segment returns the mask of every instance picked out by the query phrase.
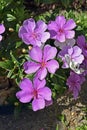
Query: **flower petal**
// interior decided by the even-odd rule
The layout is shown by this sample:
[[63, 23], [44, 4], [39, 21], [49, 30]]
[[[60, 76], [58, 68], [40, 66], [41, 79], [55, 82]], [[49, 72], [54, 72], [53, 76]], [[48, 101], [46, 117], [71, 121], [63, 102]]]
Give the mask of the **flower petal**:
[[57, 16], [55, 22], [56, 20], [57, 25], [61, 27], [59, 28], [62, 28], [66, 22], [66, 20], [64, 16]]
[[36, 63], [32, 61], [27, 61], [29, 62], [25, 62], [23, 66], [25, 73], [29, 74], [34, 73], [40, 68], [40, 64]]
[[51, 30], [58, 31], [58, 26], [56, 22], [54, 21], [52, 21], [48, 23], [48, 30]]
[[43, 97], [45, 100], [50, 101], [51, 99], [52, 93], [50, 89], [51, 88], [45, 87], [44, 88], [40, 88], [38, 91], [38, 98], [41, 97]]
[[44, 48], [43, 53], [43, 58], [46, 62], [47, 61], [54, 58], [56, 56], [57, 52], [57, 51], [56, 47], [51, 47], [50, 45], [46, 45]]
[[78, 46], [74, 46], [73, 49], [73, 53], [72, 58], [73, 58], [80, 55], [82, 52], [82, 51]]
[[76, 24], [74, 20], [73, 19], [69, 19], [71, 20], [68, 20], [64, 26], [65, 31], [66, 30], [70, 30], [76, 27]]
[[2, 39], [2, 35], [0, 35], [0, 42]]
[[4, 25], [2, 24], [0, 24], [0, 34], [4, 33], [5, 29]]
[[25, 103], [26, 103], [30, 102], [33, 97], [32, 93], [30, 93], [27, 91], [20, 91], [16, 93], [16, 97], [18, 98], [20, 102]]
[[35, 77], [33, 81], [34, 87], [34, 88], [38, 89], [37, 90], [44, 87], [46, 84], [46, 80], [45, 79], [43, 80], [39, 80], [36, 76], [36, 79]]
[[38, 32], [44, 32], [47, 28], [47, 26], [44, 21], [40, 20], [39, 20], [36, 25], [36, 30], [38, 30]]
[[22, 90], [26, 90], [30, 92], [33, 90], [31, 89], [33, 89], [31, 80], [27, 78], [26, 78], [22, 79], [22, 80], [19, 85], [19, 86]]
[[29, 52], [29, 54], [31, 58], [32, 59], [38, 62], [41, 62], [42, 60], [42, 52], [41, 48], [36, 46], [37, 47], [33, 47]]
[[41, 80], [42, 80], [46, 77], [47, 73], [47, 69], [46, 68], [42, 68], [44, 69], [40, 69], [36, 74], [36, 78], [37, 77]]
[[35, 99], [32, 101], [32, 105], [33, 111], [36, 111], [44, 108], [45, 106], [45, 100], [43, 99]]
[[41, 40], [42, 43], [44, 43], [50, 38], [50, 34], [48, 32], [44, 32], [42, 35]]
[[65, 31], [65, 35], [67, 39], [72, 39], [75, 35], [75, 31]]
[[65, 34], [63, 32], [62, 34], [58, 34], [56, 38], [59, 42], [65, 42]]
[[21, 26], [19, 29], [18, 35], [21, 39], [23, 37], [21, 36], [25, 33], [27, 33], [27, 31], [25, 27]]
[[53, 74], [55, 73], [55, 72], [59, 67], [59, 65], [57, 61], [55, 60], [51, 60], [47, 62], [47, 66], [46, 66], [49, 72]]

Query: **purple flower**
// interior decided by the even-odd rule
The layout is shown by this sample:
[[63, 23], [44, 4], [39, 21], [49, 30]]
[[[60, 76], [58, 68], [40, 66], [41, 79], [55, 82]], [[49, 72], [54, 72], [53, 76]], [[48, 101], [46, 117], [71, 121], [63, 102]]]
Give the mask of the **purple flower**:
[[64, 42], [60, 42], [56, 40], [54, 43], [55, 46], [60, 48], [61, 49], [64, 47], [69, 45], [70, 46], [74, 46], [75, 42], [75, 39], [66, 39], [66, 41]]
[[77, 46], [72, 47], [68, 46], [65, 47], [59, 52], [58, 57], [62, 58], [63, 64], [62, 68], [69, 68], [69, 67], [74, 71], [78, 73], [80, 73], [78, 69], [78, 72], [77, 69], [78, 65], [79, 65], [83, 62], [84, 58], [83, 53], [82, 55], [82, 50]]
[[19, 32], [19, 37], [22, 38], [23, 42], [28, 45], [30, 44], [34, 46], [39, 46], [39, 47], [43, 44], [41, 43], [45, 43], [50, 37], [50, 36], [49, 32], [45, 32], [47, 28], [47, 26], [44, 21], [40, 20], [36, 23], [35, 23], [34, 19], [30, 18], [31, 19], [28, 19], [24, 21], [22, 26], [20, 27]]
[[54, 47], [49, 46], [51, 45], [46, 45], [42, 51], [41, 48], [36, 46], [37, 47], [33, 47], [31, 51], [30, 50], [29, 55], [33, 61], [28, 61], [24, 63], [24, 67], [25, 73], [29, 74], [37, 72], [36, 73], [36, 77], [37, 77], [41, 80], [45, 78], [47, 74], [47, 69], [49, 72], [50, 73], [54, 74], [55, 72], [59, 67], [59, 65], [57, 61], [52, 58], [56, 58], [55, 57], [57, 53], [57, 49]]
[[84, 77], [81, 75], [79, 75], [73, 72], [71, 72], [70, 75], [67, 80], [67, 83], [66, 83], [69, 87], [69, 91], [72, 92], [75, 99], [78, 97], [79, 91], [80, 93], [82, 83], [85, 81]]
[[41, 81], [38, 79], [37, 78], [33, 80], [33, 84], [32, 81], [27, 78], [24, 78], [20, 83], [19, 85], [21, 89], [20, 91], [16, 93], [16, 97], [18, 98], [20, 102], [24, 103], [28, 103], [33, 99], [32, 103], [32, 107], [34, 111], [38, 111], [37, 110], [45, 108], [46, 104], [46, 101], [49, 102], [53, 100], [51, 99], [52, 93], [50, 89], [46, 86], [44, 85], [46, 85], [46, 81], [44, 80]]
[[73, 29], [77, 26], [76, 25], [73, 19], [71, 19], [67, 21], [66, 20], [64, 16], [57, 16], [55, 20], [56, 21], [51, 21], [48, 25], [48, 30], [50, 31], [51, 37], [51, 38], [56, 40], [60, 42], [65, 42], [66, 39], [72, 39], [74, 37], [75, 33], [72, 29]]
[[2, 40], [2, 35], [1, 34], [4, 33], [5, 29], [4, 25], [2, 24], [0, 24], [0, 41]]
[[83, 53], [86, 58], [87, 56], [87, 44], [84, 36], [82, 35], [80, 36], [78, 36], [77, 41], [78, 46], [81, 48]]

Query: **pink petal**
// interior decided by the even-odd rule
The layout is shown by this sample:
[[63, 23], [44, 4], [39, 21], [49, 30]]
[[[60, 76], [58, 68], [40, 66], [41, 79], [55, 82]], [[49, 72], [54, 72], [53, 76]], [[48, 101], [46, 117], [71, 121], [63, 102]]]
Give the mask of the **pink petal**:
[[33, 95], [27, 91], [20, 91], [16, 93], [16, 97], [18, 98], [20, 102], [25, 103], [26, 103], [30, 102], [33, 97]]
[[32, 60], [34, 60], [38, 62], [41, 62], [42, 60], [42, 52], [41, 48], [36, 46], [37, 47], [33, 47], [32, 50], [29, 51], [29, 54]]
[[44, 43], [50, 38], [50, 34], [48, 32], [44, 32], [42, 35], [41, 40], [42, 43]]
[[46, 62], [47, 61], [51, 59], [55, 58], [56, 54], [57, 54], [57, 50], [56, 47], [51, 47], [50, 45], [46, 45], [44, 48], [44, 49], [43, 53], [44, 51], [43, 56], [44, 54], [43, 58]]
[[43, 87], [45, 88], [40, 88], [38, 91], [38, 98], [41, 97], [43, 97], [45, 100], [50, 101], [51, 99], [52, 94], [51, 90], [47, 87]]
[[25, 33], [27, 33], [27, 31], [25, 27], [21, 26], [19, 29], [19, 33], [18, 34], [21, 39], [23, 37], [21, 36]]
[[37, 90], [44, 87], [46, 84], [46, 80], [45, 79], [43, 80], [39, 80], [38, 78], [34, 78], [33, 82], [34, 86], [34, 88], [38, 89]]
[[28, 19], [23, 22], [23, 26], [27, 26], [27, 29], [33, 31], [34, 30], [36, 26], [35, 22], [33, 18], [29, 18], [31, 19]]
[[45, 103], [46, 106], [49, 106], [53, 104], [53, 100], [52, 99], [49, 101], [46, 100]]
[[59, 42], [65, 42], [65, 34], [63, 32], [62, 34], [58, 34], [57, 37], [56, 37]]
[[34, 73], [40, 68], [40, 64], [36, 63], [32, 61], [27, 61], [29, 62], [25, 62], [23, 66], [24, 68], [25, 73], [30, 74]]
[[83, 62], [84, 58], [84, 56], [82, 55], [75, 57], [74, 60], [75, 61], [79, 63], [80, 64]]
[[77, 40], [77, 44], [81, 47], [85, 46], [85, 42], [86, 42], [85, 38], [82, 34], [81, 36], [78, 36]]
[[47, 69], [46, 68], [42, 68], [44, 69], [41, 69], [37, 72], [36, 77], [37, 77], [41, 80], [42, 80], [46, 77], [47, 73]]
[[67, 39], [72, 39], [75, 35], [75, 31], [67, 31], [66, 30], [65, 35]]
[[70, 30], [76, 27], [76, 24], [74, 20], [73, 19], [69, 19], [71, 20], [68, 20], [64, 26], [64, 30]]
[[82, 52], [82, 51], [78, 46], [74, 46], [73, 49], [73, 53], [72, 58], [73, 58], [80, 55]]
[[59, 65], [57, 61], [56, 60], [52, 60], [47, 62], [47, 66], [46, 66], [49, 72], [54, 74], [59, 67]]
[[66, 22], [66, 20], [64, 16], [57, 16], [55, 22], [56, 20], [57, 25], [61, 28], [63, 27]]
[[51, 30], [58, 31], [58, 26], [56, 22], [54, 21], [50, 21], [52, 22], [49, 22], [48, 26], [48, 30]]
[[2, 24], [0, 24], [0, 34], [4, 33], [5, 29], [4, 25]]
[[32, 83], [30, 79], [26, 78], [25, 78], [20, 82], [19, 86], [22, 90], [26, 90], [30, 92], [33, 90]]
[[32, 105], [33, 111], [36, 111], [44, 108], [45, 106], [45, 100], [43, 99], [35, 99], [32, 101]]
[[40, 20], [39, 20], [36, 25], [36, 28], [40, 33], [45, 31], [47, 28], [47, 26], [44, 21]]

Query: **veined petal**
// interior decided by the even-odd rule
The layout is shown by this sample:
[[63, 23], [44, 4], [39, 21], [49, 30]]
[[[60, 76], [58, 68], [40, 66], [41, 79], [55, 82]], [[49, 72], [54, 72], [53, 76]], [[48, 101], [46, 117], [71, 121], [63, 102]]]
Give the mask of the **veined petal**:
[[32, 59], [38, 62], [41, 62], [42, 60], [42, 51], [40, 47], [36, 46], [37, 47], [33, 47], [29, 52], [29, 54], [31, 58]]
[[38, 99], [34, 99], [32, 102], [32, 107], [34, 111], [36, 111], [44, 108], [45, 106], [45, 100], [42, 98]]
[[76, 24], [74, 20], [73, 19], [69, 19], [71, 20], [68, 20], [64, 26], [64, 30], [70, 30], [75, 28], [76, 26]]
[[65, 34], [63, 32], [62, 34], [58, 34], [56, 38], [59, 42], [65, 42]]
[[57, 54], [57, 50], [56, 47], [51, 47], [50, 45], [46, 45], [44, 48], [43, 53], [43, 58], [46, 62], [47, 61], [51, 59], [55, 58], [56, 54]]
[[40, 64], [36, 63], [32, 61], [27, 61], [29, 62], [25, 62], [23, 66], [24, 68], [25, 73], [29, 74], [34, 73], [40, 68]]
[[50, 33], [48, 32], [44, 32], [43, 34], [42, 32], [41, 42], [44, 43], [50, 38]]
[[78, 46], [74, 46], [73, 49], [73, 53], [72, 58], [73, 58], [80, 55], [82, 52], [82, 51]]
[[40, 69], [36, 74], [36, 78], [37, 77], [41, 80], [42, 80], [46, 77], [47, 73], [47, 69], [45, 68]]
[[48, 30], [51, 30], [58, 31], [58, 26], [56, 22], [54, 21], [50, 21], [48, 24]]
[[75, 31], [65, 31], [65, 35], [67, 39], [72, 39], [75, 35]]
[[21, 36], [25, 33], [27, 33], [27, 31], [25, 27], [21, 26], [19, 29], [19, 30], [18, 34], [21, 39], [23, 37]]
[[50, 101], [51, 99], [52, 94], [51, 90], [47, 87], [43, 87], [45, 88], [40, 88], [38, 91], [38, 98], [39, 96], [44, 98], [45, 100]]
[[47, 66], [46, 66], [49, 72], [53, 74], [54, 74], [59, 67], [59, 63], [55, 60], [51, 60], [47, 62]]
[[57, 16], [55, 22], [56, 20], [57, 25], [61, 27], [59, 28], [62, 28], [66, 22], [66, 20], [64, 16]]
[[46, 80], [45, 79], [43, 80], [39, 80], [38, 78], [34, 78], [33, 82], [34, 86], [34, 88], [38, 90], [38, 89], [43, 88], [46, 84]]
[[30, 92], [33, 90], [32, 83], [30, 79], [26, 78], [22, 79], [22, 80], [19, 85], [19, 86], [22, 90], [26, 90]]
[[27, 92], [29, 91], [22, 91], [24, 90], [20, 91], [16, 93], [16, 97], [18, 98], [20, 102], [25, 103], [26, 103], [30, 102], [33, 97], [32, 93]]
[[39, 32], [44, 32], [47, 28], [47, 26], [44, 21], [40, 20], [39, 20], [36, 25], [36, 30]]

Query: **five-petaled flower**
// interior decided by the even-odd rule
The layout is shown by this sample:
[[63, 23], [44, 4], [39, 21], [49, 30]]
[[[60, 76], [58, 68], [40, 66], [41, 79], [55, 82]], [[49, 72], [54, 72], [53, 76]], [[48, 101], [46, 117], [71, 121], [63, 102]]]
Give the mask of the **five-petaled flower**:
[[66, 20], [64, 16], [57, 16], [55, 20], [56, 21], [51, 21], [48, 25], [48, 29], [50, 33], [52, 39], [54, 39], [58, 41], [59, 42], [65, 42], [67, 38], [68, 39], [72, 39], [75, 35], [75, 31], [71, 30], [73, 29], [77, 26], [76, 25], [73, 19], [71, 19], [67, 21]]
[[30, 44], [34, 46], [39, 46], [39, 47], [44, 43], [50, 38], [50, 36], [49, 32], [45, 32], [47, 28], [47, 26], [44, 21], [41, 20], [37, 21], [37, 22], [36, 24], [33, 18], [29, 18], [31, 19], [28, 19], [24, 21], [22, 26], [20, 27], [19, 32], [19, 37], [22, 38], [23, 42], [28, 45]]
[[50, 87], [49, 89], [46, 85], [45, 87], [46, 83], [45, 79], [41, 81], [39, 79], [35, 78], [34, 78], [33, 82], [27, 78], [24, 78], [20, 83], [19, 85], [21, 89], [20, 91], [16, 93], [16, 97], [18, 98], [20, 102], [24, 103], [28, 103], [33, 99], [32, 103], [32, 107], [34, 111], [36, 111], [40, 109], [42, 109], [46, 106], [46, 102], [51, 102], [52, 100], [51, 95], [52, 97], [52, 93], [50, 89]]
[[0, 41], [2, 40], [2, 35], [1, 34], [4, 33], [5, 29], [4, 25], [2, 24], [0, 24]]
[[23, 66], [24, 66], [24, 69], [25, 73], [29, 74], [37, 72], [36, 73], [36, 77], [37, 77], [41, 80], [45, 78], [47, 74], [47, 69], [49, 72], [50, 73], [54, 74], [59, 67], [59, 63], [55, 60], [54, 59], [57, 53], [57, 49], [56, 48], [49, 45], [46, 45], [43, 49], [43, 51], [40, 47], [36, 47], [38, 46], [32, 48], [29, 52], [29, 54], [30, 58], [34, 61], [29, 61], [25, 62]]

